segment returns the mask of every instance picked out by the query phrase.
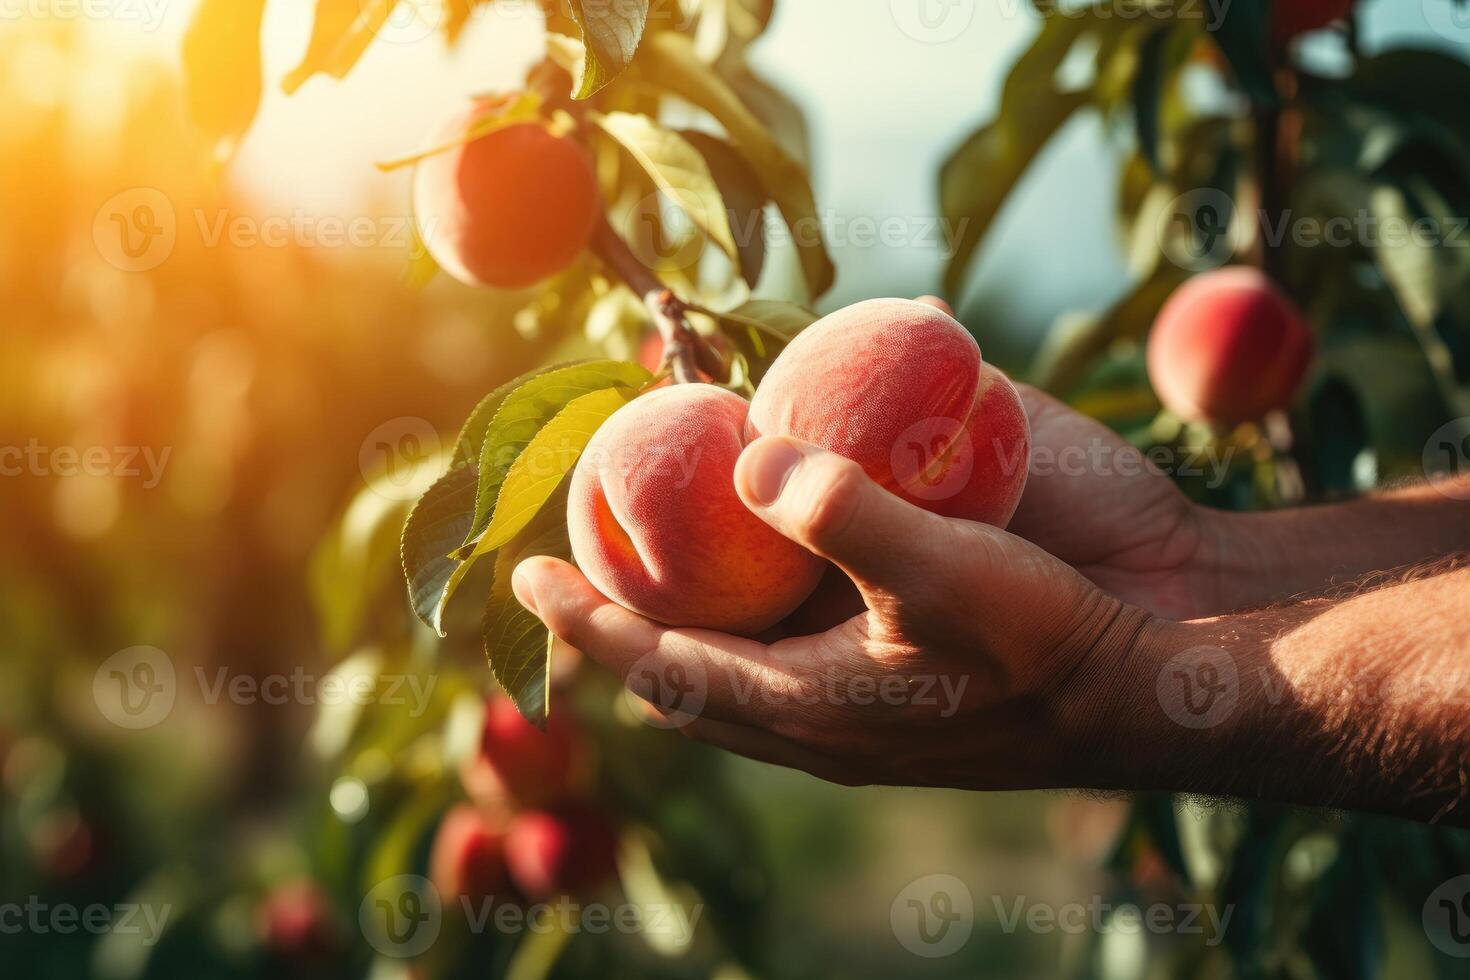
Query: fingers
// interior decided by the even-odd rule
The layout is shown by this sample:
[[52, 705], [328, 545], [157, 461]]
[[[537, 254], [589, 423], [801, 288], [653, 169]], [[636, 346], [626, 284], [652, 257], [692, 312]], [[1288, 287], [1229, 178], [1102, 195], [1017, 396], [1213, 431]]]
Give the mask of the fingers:
[[822, 779], [847, 785], [856, 784], [844, 772], [838, 763], [819, 752], [770, 732], [737, 724], [700, 719], [685, 727], [682, 732], [692, 738], [756, 761], [803, 771]]
[[[782, 669], [771, 661], [766, 647], [757, 642], [706, 630], [673, 629], [657, 624], [605, 598], [572, 564], [540, 556], [520, 563], [512, 578], [513, 591], [521, 604], [538, 616], [554, 635], [615, 671], [634, 692], [665, 709], [686, 718], [696, 716], [753, 724], [768, 723], [761, 708], [771, 702], [760, 694], [781, 682]], [[782, 655], [788, 659], [793, 653], [787, 648]]]
[[735, 485], [746, 506], [787, 537], [840, 566], [866, 592], [902, 593], [928, 578], [950, 522], [913, 506], [874, 482], [855, 462], [790, 437], [764, 437], [746, 446], [736, 466]]

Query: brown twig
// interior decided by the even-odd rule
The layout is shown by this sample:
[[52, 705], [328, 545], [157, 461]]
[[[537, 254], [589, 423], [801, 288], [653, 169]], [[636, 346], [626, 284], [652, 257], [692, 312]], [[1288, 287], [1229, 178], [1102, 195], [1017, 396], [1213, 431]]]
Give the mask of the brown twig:
[[[686, 304], [644, 264], [605, 219], [601, 218], [592, 238], [592, 250], [617, 277], [642, 298], [658, 331], [663, 344], [664, 365], [669, 368], [676, 383], [700, 382], [699, 370], [707, 365], [702, 362], [715, 355], [688, 324]], [[716, 364], [717, 370], [705, 372], [717, 377], [725, 373]]]

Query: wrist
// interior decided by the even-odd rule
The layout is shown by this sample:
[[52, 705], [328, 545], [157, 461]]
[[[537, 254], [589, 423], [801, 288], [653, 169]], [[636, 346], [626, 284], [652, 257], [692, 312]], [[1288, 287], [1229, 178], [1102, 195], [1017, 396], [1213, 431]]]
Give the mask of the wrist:
[[1271, 678], [1269, 637], [1233, 617], [1183, 623], [1149, 616], [1137, 626], [1131, 641], [1098, 659], [1095, 704], [1083, 716], [1087, 721], [1075, 744], [1083, 747], [1073, 785], [1081, 788], [1233, 795], [1249, 791], [1246, 763], [1270, 751], [1262, 735], [1280, 730], [1267, 716], [1283, 697], [1284, 686]]

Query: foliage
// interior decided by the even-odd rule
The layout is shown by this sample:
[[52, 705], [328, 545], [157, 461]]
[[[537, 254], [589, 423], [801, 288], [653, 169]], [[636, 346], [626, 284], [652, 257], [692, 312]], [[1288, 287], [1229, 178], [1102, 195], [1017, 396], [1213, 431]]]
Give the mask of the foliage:
[[[1190, 495], [1227, 508], [1268, 508], [1360, 491], [1422, 471], [1423, 434], [1470, 410], [1470, 262], [1462, 216], [1470, 212], [1470, 67], [1460, 60], [1422, 49], [1359, 53], [1351, 30], [1343, 40], [1349, 65], [1338, 78], [1313, 67], [1299, 49], [1272, 46], [1268, 0], [1235, 0], [1217, 26], [1183, 6], [1142, 1], [1061, 11], [1044, 3], [1042, 30], [1009, 72], [998, 114], [955, 150], [940, 175], [945, 217], [968, 226], [947, 273], [951, 290], [961, 285], [1002, 207], [1040, 152], [1079, 112], [1099, 115], [1122, 162], [1116, 225], [1135, 280], [1110, 307], [1057, 322], [1033, 368], [1035, 380], [1107, 422], [1145, 450], [1199, 437], [1159, 411], [1142, 366], [1141, 342], [1164, 300], [1191, 273], [1230, 262], [1260, 263], [1310, 315], [1321, 355], [1308, 391], [1287, 423], [1203, 436], [1252, 450], [1223, 487], [1183, 480]], [[1166, 867], [1163, 888], [1191, 900], [1234, 909], [1238, 920], [1221, 950], [1181, 943], [1155, 952], [1174, 974], [1377, 976], [1393, 956], [1409, 973], [1451, 975], [1449, 962], [1386, 942], [1396, 923], [1417, 918], [1422, 897], [1435, 883], [1466, 870], [1465, 834], [1368, 818], [1313, 815], [1270, 806], [1226, 807], [1182, 799], [1140, 798], [1113, 860], [1119, 870]], [[1081, 972], [1106, 974], [1107, 939], [1089, 952]], [[1389, 235], [1426, 218], [1442, 237]], [[1323, 231], [1352, 228], [1339, 245], [1324, 242]], [[1080, 74], [1062, 71], [1069, 61], [1086, 65]]]

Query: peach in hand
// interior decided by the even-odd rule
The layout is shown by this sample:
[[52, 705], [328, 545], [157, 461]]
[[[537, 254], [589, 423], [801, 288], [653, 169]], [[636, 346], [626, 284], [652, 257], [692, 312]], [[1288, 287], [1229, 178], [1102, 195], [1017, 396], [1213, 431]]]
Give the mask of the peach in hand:
[[651, 391], [618, 410], [595, 434], [573, 472], [568, 503], [568, 529], [575, 561], [597, 589], [626, 607], [668, 625], [705, 627], [749, 636], [772, 625], [794, 610], [814, 590], [824, 563], [755, 516], [738, 497], [732, 475], [744, 445], [748, 403], [732, 392], [706, 384], [683, 384]]
[[746, 436], [788, 435], [810, 442], [858, 462], [877, 483], [910, 502], [941, 515], [1005, 526], [1013, 515], [1026, 481], [1030, 449], [1029, 424], [1016, 390], [1001, 371], [983, 362], [976, 341], [956, 320], [931, 302], [879, 298], [859, 303], [828, 315], [799, 334], [774, 362], [751, 403]]

